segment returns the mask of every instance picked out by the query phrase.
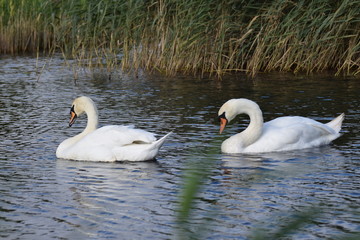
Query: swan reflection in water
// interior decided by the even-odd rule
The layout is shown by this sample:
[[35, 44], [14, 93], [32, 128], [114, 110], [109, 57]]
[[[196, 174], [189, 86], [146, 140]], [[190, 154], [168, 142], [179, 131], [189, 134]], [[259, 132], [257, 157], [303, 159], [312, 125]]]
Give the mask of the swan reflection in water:
[[[174, 192], [174, 185], [172, 177], [162, 165], [158, 161], [136, 162], [121, 162], [111, 163], [80, 161], [74, 161], [59, 159], [56, 161], [57, 169], [57, 185], [63, 193], [63, 204], [71, 207], [64, 210], [63, 217], [64, 221], [68, 221], [75, 226], [74, 231], [78, 232], [81, 239], [93, 235], [97, 236], [98, 231], [108, 231], [109, 234], [117, 234], [121, 229], [121, 234], [136, 239], [139, 232], [138, 226], [140, 222], [143, 229], [154, 229], [157, 222], [165, 219], [170, 223], [174, 213], [172, 203], [175, 203], [176, 194], [169, 194], [169, 192]], [[75, 235], [72, 233], [65, 237], [73, 239]], [[148, 218], [149, 214], [152, 218]], [[116, 238], [120, 236], [112, 236]]]
[[221, 165], [224, 170], [224, 173], [231, 175], [238, 175], [256, 173], [254, 174], [260, 173], [267, 176], [274, 175], [278, 177], [282, 175], [285, 176], [291, 176], [295, 177], [307, 173], [313, 173], [326, 166], [336, 164], [341, 164], [345, 158], [339, 150], [331, 146], [324, 146], [320, 147], [317, 147], [291, 151], [275, 152], [251, 154], [245, 154], [241, 153], [237, 154], [222, 154], [222, 163]]

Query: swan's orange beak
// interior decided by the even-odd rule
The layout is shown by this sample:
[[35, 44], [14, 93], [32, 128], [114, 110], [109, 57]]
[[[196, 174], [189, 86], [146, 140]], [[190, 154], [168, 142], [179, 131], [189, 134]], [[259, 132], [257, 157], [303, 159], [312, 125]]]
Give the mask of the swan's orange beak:
[[225, 118], [220, 117], [219, 119], [220, 123], [220, 133], [219, 131], [220, 135], [222, 133], [224, 129], [227, 124], [228, 120]]
[[71, 127], [74, 123], [77, 117], [77, 115], [74, 111], [74, 106], [71, 108], [70, 115], [69, 127]]

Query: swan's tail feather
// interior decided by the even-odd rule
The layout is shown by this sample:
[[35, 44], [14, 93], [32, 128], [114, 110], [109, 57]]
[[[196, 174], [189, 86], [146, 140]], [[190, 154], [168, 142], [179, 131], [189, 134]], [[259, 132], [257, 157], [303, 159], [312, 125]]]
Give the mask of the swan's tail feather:
[[153, 145], [154, 148], [160, 148], [164, 143], [168, 136], [169, 136], [173, 133], [171, 132], [168, 133], [164, 136], [155, 142]]
[[135, 143], [138, 143], [136, 144], [131, 144], [123, 146], [113, 149], [113, 152], [117, 161], [145, 161], [154, 159], [158, 153], [158, 152], [160, 148], [164, 143], [167, 138], [172, 132], [170, 132], [158, 140], [154, 142], [150, 143], [145, 143], [140, 141]]
[[339, 133], [341, 129], [342, 123], [345, 117], [345, 114], [343, 113], [331, 121], [326, 124], [327, 125], [333, 129], [338, 133]]

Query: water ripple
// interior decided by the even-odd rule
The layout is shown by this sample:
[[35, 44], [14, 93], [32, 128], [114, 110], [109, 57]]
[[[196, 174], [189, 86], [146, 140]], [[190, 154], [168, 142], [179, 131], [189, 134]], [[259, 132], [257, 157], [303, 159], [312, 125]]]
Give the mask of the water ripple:
[[[62, 60], [56, 57], [49, 63], [46, 58], [34, 59], [30, 57], [0, 58], [0, 103], [1, 107], [0, 178], [0, 239], [173, 239], [177, 237], [178, 227], [176, 223], [179, 195], [182, 187], [184, 171], [195, 166], [210, 174], [196, 200], [188, 231], [195, 236], [200, 228], [204, 228], [204, 239], [247, 239], [259, 227], [272, 231], [287, 222], [291, 216], [313, 206], [319, 206], [322, 211], [307, 228], [293, 235], [291, 239], [320, 239], [360, 231], [358, 218], [359, 200], [359, 136], [358, 85], [354, 80], [330, 79], [300, 79], [295, 76], [287, 77], [288, 81], [277, 79], [264, 79], [260, 76], [253, 81], [231, 77], [218, 81], [189, 78], [167, 78], [163, 76], [142, 74], [136, 79], [123, 73], [114, 76], [111, 80], [102, 78], [101, 74], [79, 76], [76, 85], [71, 71], [61, 65]], [[320, 121], [327, 121], [337, 114], [345, 110], [346, 118], [343, 130], [344, 135], [330, 146], [286, 153], [277, 153], [254, 155], [229, 155], [220, 153], [220, 145], [225, 137], [244, 128], [248, 122], [240, 117], [240, 124], [229, 125], [224, 135], [218, 136], [217, 108], [226, 100], [234, 97], [247, 97], [258, 101], [262, 108], [266, 121], [283, 114], [312, 116]], [[54, 151], [61, 141], [81, 131], [85, 124], [85, 118], [80, 119], [71, 129], [67, 127], [69, 106], [73, 98], [82, 94], [91, 95], [99, 106], [100, 124], [131, 124], [155, 132], [160, 136], [170, 131], [174, 132], [171, 138], [163, 147], [156, 161], [141, 163], [98, 163], [57, 160]], [[35, 70], [46, 62], [47, 66], [40, 76]], [[200, 165], [208, 160], [207, 166]]]

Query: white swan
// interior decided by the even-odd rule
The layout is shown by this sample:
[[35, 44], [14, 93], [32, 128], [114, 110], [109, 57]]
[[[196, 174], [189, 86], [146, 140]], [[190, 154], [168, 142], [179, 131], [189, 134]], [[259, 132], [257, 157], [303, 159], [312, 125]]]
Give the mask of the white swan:
[[220, 124], [220, 135], [227, 123], [234, 119], [237, 114], [247, 114], [250, 118], [250, 122], [248, 127], [244, 131], [230, 137], [223, 142], [221, 148], [222, 152], [227, 153], [255, 153], [279, 151], [286, 151], [314, 147], [324, 145], [329, 143], [340, 136], [339, 132], [344, 118], [344, 114], [342, 114], [328, 123], [324, 124], [308, 118], [296, 116], [280, 117], [268, 122], [263, 123], [263, 115], [257, 103], [247, 99], [242, 98], [238, 99], [232, 99], [223, 104], [218, 113]]
[[86, 112], [88, 118], [87, 125], [83, 132], [73, 137], [64, 140], [57, 148], [56, 155], [59, 158], [75, 160], [112, 162], [115, 161], [144, 161], [154, 159], [165, 140], [171, 133], [171, 132], [167, 134], [157, 141], [153, 133], [138, 129], [135, 129], [131, 126], [118, 126], [114, 125], [97, 128], [98, 122], [98, 111], [93, 101], [88, 97], [82, 96], [74, 100], [72, 106], [70, 113], [71, 115], [69, 125], [70, 126], [74, 123], [76, 118]]

